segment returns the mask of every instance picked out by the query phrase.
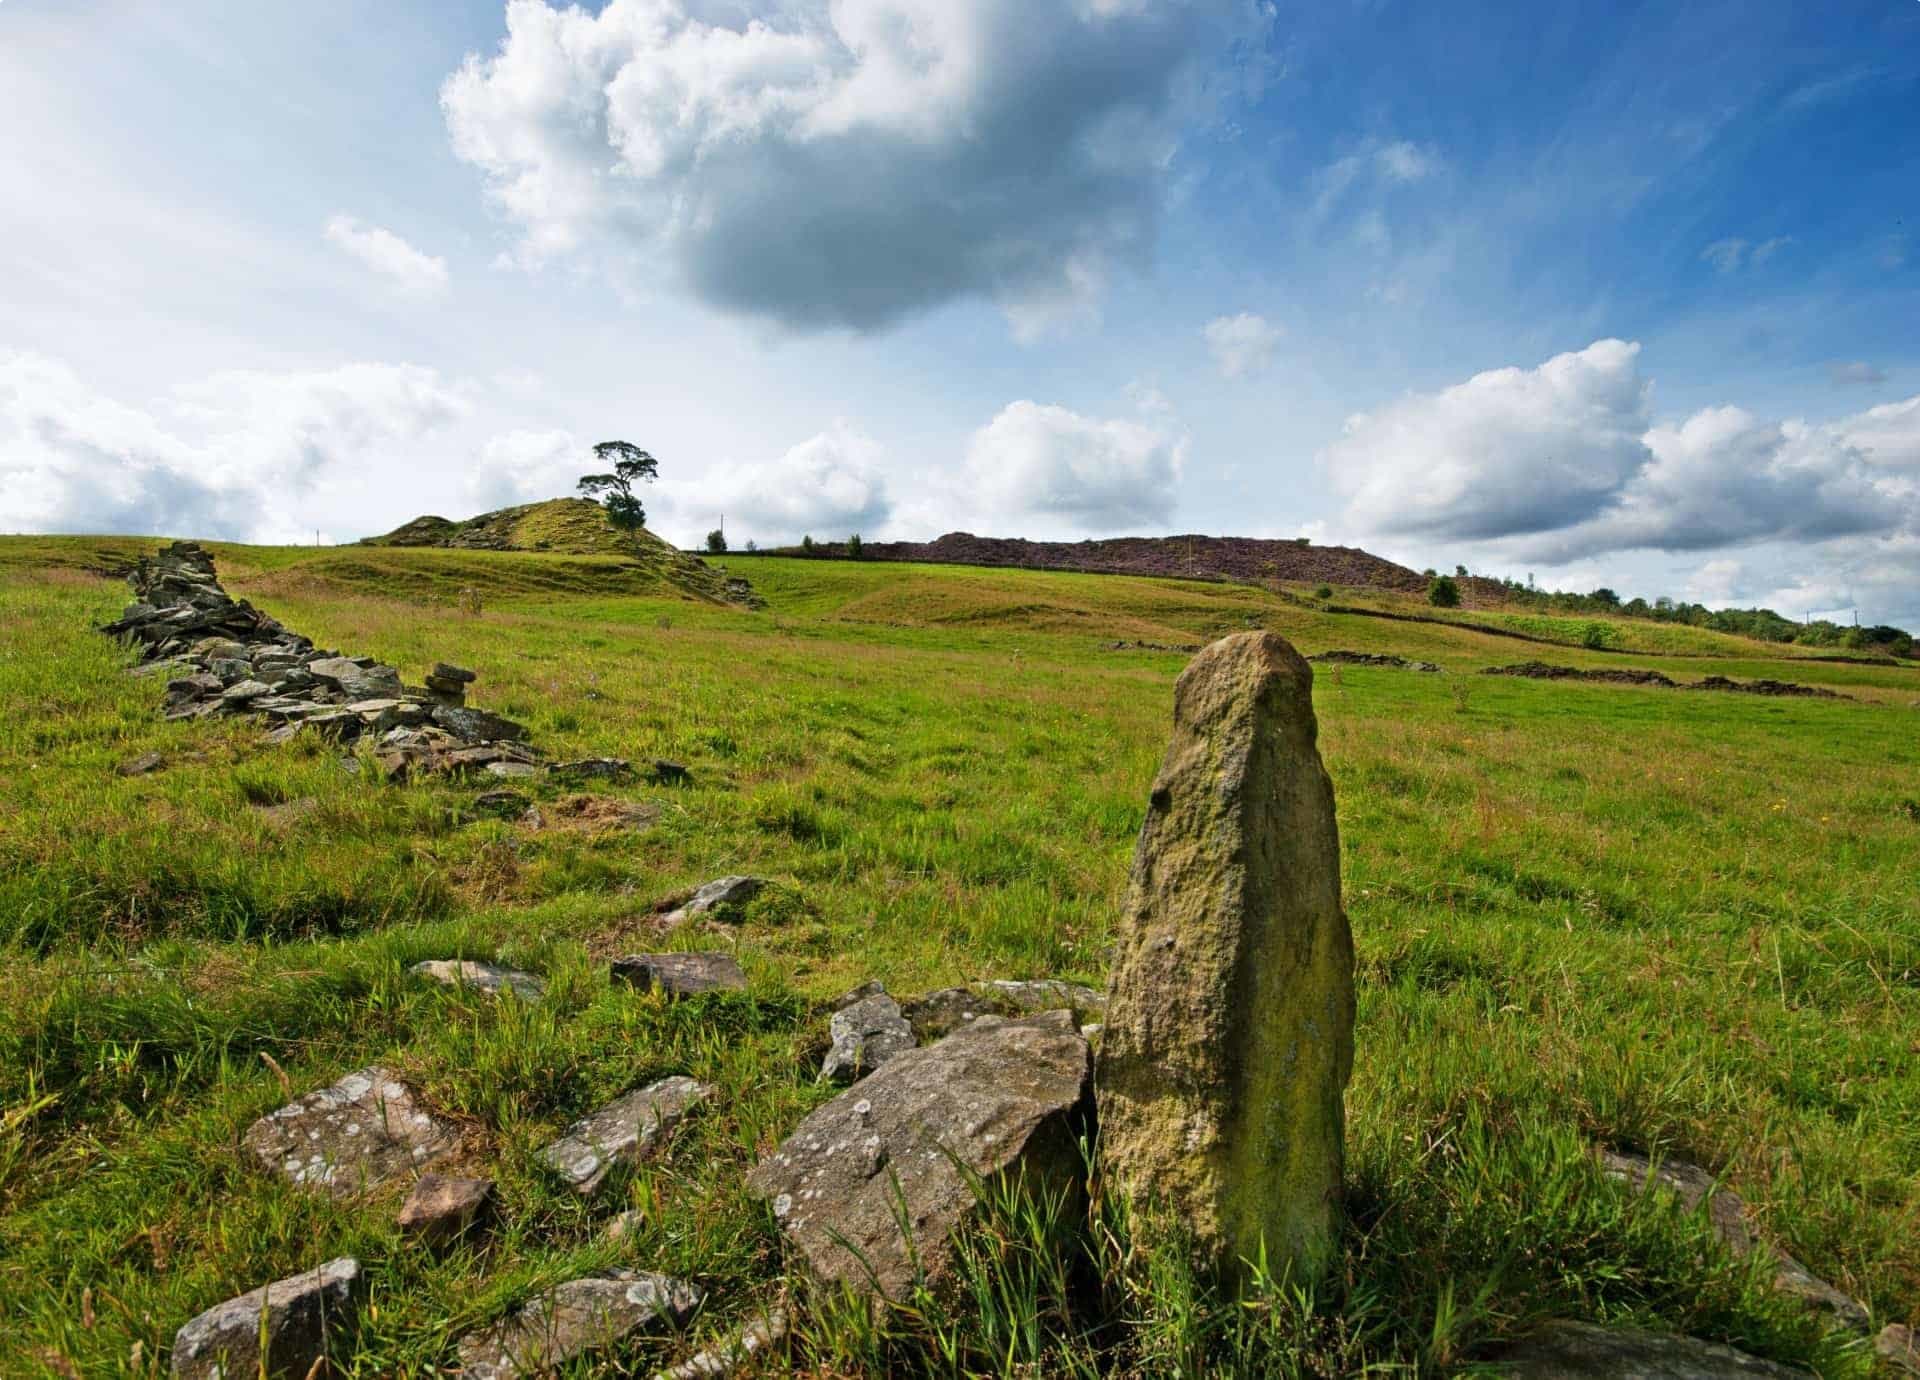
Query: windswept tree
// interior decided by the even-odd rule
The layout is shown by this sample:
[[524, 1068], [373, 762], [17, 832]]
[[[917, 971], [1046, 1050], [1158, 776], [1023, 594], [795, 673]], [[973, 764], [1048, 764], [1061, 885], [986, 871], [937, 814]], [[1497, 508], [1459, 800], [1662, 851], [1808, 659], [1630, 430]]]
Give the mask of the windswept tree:
[[650, 482], [657, 478], [657, 460], [647, 452], [625, 441], [609, 441], [596, 444], [593, 448], [596, 459], [605, 464], [612, 463], [612, 472], [582, 476], [578, 482], [579, 491], [602, 503], [612, 524], [621, 530], [632, 531], [645, 524], [645, 510], [633, 490], [634, 483], [642, 480]]

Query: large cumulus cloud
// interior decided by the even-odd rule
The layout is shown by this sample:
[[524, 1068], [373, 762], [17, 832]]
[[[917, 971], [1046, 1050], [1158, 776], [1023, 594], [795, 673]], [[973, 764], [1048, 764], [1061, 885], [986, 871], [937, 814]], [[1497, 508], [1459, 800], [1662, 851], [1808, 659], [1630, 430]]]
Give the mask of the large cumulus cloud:
[[443, 84], [442, 103], [455, 154], [483, 172], [491, 196], [518, 230], [520, 258], [658, 256], [704, 302], [799, 329], [874, 329], [955, 298], [982, 296], [1000, 302], [1023, 332], [1087, 309], [1113, 266], [1148, 253], [1178, 128], [1207, 62], [1266, 19], [1251, 0], [616, 0], [597, 13], [533, 0], [508, 0], [506, 37], [493, 57], [473, 56]]
[[688, 542], [723, 522], [734, 544], [749, 538], [765, 542], [791, 543], [806, 535], [837, 539], [854, 532], [870, 537], [884, 529], [894, 509], [884, 476], [882, 447], [859, 428], [843, 422], [793, 446], [769, 461], [720, 462], [696, 480], [661, 483], [663, 510]]
[[1189, 444], [1183, 430], [1121, 418], [1088, 417], [1063, 407], [1022, 400], [1010, 404], [972, 437], [962, 471], [969, 501], [987, 514], [1015, 524], [1031, 523], [1097, 534], [1146, 529], [1166, 522], [1173, 510]]

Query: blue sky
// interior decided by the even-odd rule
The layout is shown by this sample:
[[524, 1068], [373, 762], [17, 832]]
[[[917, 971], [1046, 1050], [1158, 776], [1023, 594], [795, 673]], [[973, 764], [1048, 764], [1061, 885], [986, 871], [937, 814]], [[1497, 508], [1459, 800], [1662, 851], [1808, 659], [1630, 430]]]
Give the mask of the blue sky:
[[1920, 625], [1920, 3], [1605, 6], [1363, 3], [1286, 6], [1223, 0], [639, 0], [569, 11], [534, 0], [284, 6], [216, 0], [0, 0], [0, 257], [0, 528], [349, 540], [430, 510], [452, 516], [569, 491], [591, 441], [624, 436], [661, 457], [652, 525], [690, 543], [723, 517], [733, 540], [975, 531], [1037, 537], [1204, 530], [1360, 544], [1405, 562]]

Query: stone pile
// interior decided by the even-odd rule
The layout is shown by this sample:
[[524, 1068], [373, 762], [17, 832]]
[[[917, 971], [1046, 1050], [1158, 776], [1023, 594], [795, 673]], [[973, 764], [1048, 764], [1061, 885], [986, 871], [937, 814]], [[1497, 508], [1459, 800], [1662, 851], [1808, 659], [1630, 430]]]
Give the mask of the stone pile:
[[167, 718], [174, 720], [246, 715], [266, 721], [271, 742], [308, 730], [339, 742], [372, 747], [383, 770], [394, 777], [423, 772], [485, 772], [498, 776], [530, 775], [538, 769], [523, 726], [464, 703], [475, 673], [455, 666], [436, 664], [420, 688], [405, 686], [397, 670], [367, 657], [350, 657], [319, 648], [243, 600], [235, 600], [219, 586], [212, 557], [197, 543], [177, 542], [138, 562], [129, 577], [137, 600], [101, 631], [139, 646], [145, 674], [167, 674]]

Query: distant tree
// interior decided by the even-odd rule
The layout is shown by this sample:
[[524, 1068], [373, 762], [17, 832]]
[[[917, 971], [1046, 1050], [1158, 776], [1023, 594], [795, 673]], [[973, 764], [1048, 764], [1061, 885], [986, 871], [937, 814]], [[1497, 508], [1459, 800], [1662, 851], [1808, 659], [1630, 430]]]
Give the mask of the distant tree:
[[757, 552], [757, 542], [750, 538], [745, 545], [745, 551], [749, 553]]
[[1457, 564], [1455, 574], [1457, 578], [1464, 579], [1468, 577], [1469, 573], [1467, 567], [1463, 564]]
[[1299, 536], [1294, 539], [1296, 546], [1304, 548], [1311, 546], [1311, 538], [1307, 536]]
[[1430, 604], [1437, 607], [1450, 608], [1457, 607], [1460, 602], [1460, 591], [1454, 578], [1447, 576], [1436, 576], [1429, 585], [1427, 598]]
[[1422, 572], [1423, 576], [1431, 580], [1437, 577], [1438, 573], [1434, 568], [1427, 568]]
[[846, 543], [846, 551], [849, 559], [857, 560], [862, 558], [863, 546], [861, 537], [857, 532], [849, 536]]
[[1621, 601], [1614, 591], [1606, 587], [1602, 587], [1595, 590], [1588, 596], [1590, 600], [1597, 604], [1608, 607], [1618, 607]]
[[722, 529], [713, 529], [706, 535], [706, 548], [709, 553], [722, 554], [726, 553], [728, 549], [728, 544]]
[[637, 481], [657, 479], [657, 460], [648, 453], [623, 440], [597, 443], [592, 450], [601, 463], [612, 463], [612, 472], [582, 476], [578, 482], [578, 490], [605, 506], [609, 520], [616, 528], [630, 532], [645, 525], [645, 511], [632, 489]]
[[801, 546], [802, 551], [810, 554], [814, 549], [815, 544], [810, 534], [803, 535]]

